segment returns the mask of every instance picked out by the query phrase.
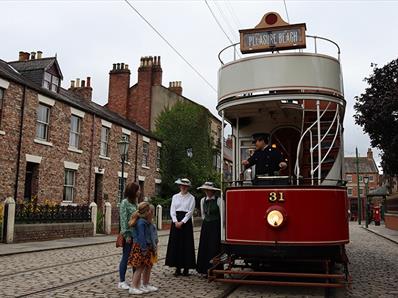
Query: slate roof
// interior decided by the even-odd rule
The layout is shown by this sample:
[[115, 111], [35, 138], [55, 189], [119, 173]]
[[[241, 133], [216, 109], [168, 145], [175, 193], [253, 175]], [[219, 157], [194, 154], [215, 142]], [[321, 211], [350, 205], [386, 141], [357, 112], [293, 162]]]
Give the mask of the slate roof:
[[[359, 173], [378, 173], [378, 170], [376, 165], [373, 159], [369, 159], [366, 157], [359, 157]], [[356, 174], [356, 157], [345, 157], [344, 160], [344, 173], [352, 173]]]
[[[78, 98], [67, 90], [62, 88], [61, 87], [59, 93], [55, 93], [40, 86], [25, 77], [19, 72], [17, 71], [15, 67], [0, 59], [0, 77], [18, 83], [38, 92], [38, 93], [62, 102], [70, 106], [94, 115], [130, 130], [137, 132], [153, 139], [160, 140], [148, 131], [135, 123], [128, 120], [100, 105], [94, 102]], [[36, 59], [40, 61], [45, 59]]]
[[61, 77], [63, 80], [63, 76], [57, 61], [56, 57], [48, 57], [46, 58], [36, 59], [32, 60], [22, 61], [16, 61], [8, 62], [8, 64], [15, 68], [17, 71], [21, 73], [30, 71], [41, 70], [46, 70], [52, 66], [55, 62], [55, 64], [59, 73]]

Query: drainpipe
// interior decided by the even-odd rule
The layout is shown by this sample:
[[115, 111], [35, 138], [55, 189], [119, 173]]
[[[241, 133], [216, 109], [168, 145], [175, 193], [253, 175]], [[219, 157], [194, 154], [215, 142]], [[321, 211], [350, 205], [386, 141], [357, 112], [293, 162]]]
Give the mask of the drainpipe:
[[136, 140], [135, 157], [135, 163], [134, 178], [134, 182], [137, 182], [137, 175], [138, 159], [138, 132], [136, 132]]
[[90, 203], [91, 199], [91, 193], [92, 175], [92, 165], [94, 149], [94, 145], [95, 129], [95, 114], [93, 114], [92, 132], [91, 139], [91, 148], [89, 164], [89, 170], [88, 195], [88, 203]]
[[16, 172], [15, 183], [14, 196], [14, 200], [17, 201], [18, 187], [19, 174], [20, 162], [21, 153], [22, 141], [23, 128], [24, 116], [24, 111], [26, 99], [26, 86], [23, 87], [22, 104], [20, 118], [19, 137], [18, 145], [17, 150], [18, 150], [17, 155]]

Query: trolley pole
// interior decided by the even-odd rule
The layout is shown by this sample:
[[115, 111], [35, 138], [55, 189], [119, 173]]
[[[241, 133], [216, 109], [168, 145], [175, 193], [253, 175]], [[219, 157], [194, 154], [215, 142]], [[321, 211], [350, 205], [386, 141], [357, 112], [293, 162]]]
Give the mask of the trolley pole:
[[360, 191], [359, 174], [359, 160], [358, 153], [358, 149], [356, 146], [356, 165], [357, 183], [357, 188], [358, 206], [358, 224], [361, 225], [362, 209], [362, 203], [360, 195]]

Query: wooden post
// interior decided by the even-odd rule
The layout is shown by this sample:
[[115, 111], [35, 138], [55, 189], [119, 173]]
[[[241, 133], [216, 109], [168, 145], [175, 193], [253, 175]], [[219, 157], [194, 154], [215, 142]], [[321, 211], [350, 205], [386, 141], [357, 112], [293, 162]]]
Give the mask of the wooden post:
[[10, 197], [6, 199], [5, 204], [7, 212], [7, 222], [3, 223], [6, 224], [5, 238], [5, 242], [8, 243], [13, 243], [14, 236], [15, 218], [15, 203], [14, 198]]
[[105, 205], [105, 234], [110, 235], [111, 233], [111, 214], [112, 208], [110, 203], [108, 202], [106, 202]]
[[96, 236], [97, 224], [97, 204], [94, 202], [92, 202], [89, 206], [89, 207], [91, 210], [91, 221], [93, 224], [93, 236]]

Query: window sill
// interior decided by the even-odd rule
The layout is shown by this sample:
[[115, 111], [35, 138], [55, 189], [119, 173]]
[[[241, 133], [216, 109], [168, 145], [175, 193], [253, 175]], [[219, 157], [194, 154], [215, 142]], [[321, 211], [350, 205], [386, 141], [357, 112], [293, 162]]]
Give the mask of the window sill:
[[160, 168], [156, 168], [156, 171], [159, 172], [160, 172]]
[[142, 164], [142, 168], [146, 169], [150, 169], [150, 167], [143, 165]]
[[82, 152], [83, 154], [83, 150], [78, 149], [73, 147], [69, 147], [68, 150], [69, 151], [81, 154]]
[[64, 206], [77, 206], [77, 204], [72, 202], [73, 201], [64, 201], [59, 205]]
[[111, 158], [106, 156], [99, 155], [99, 158], [102, 159], [107, 160], [111, 160]]
[[52, 147], [53, 145], [52, 143], [47, 141], [38, 139], [34, 139], [34, 142], [40, 144]]
[[5, 135], [5, 131], [1, 130], [0, 131], [0, 135]]

